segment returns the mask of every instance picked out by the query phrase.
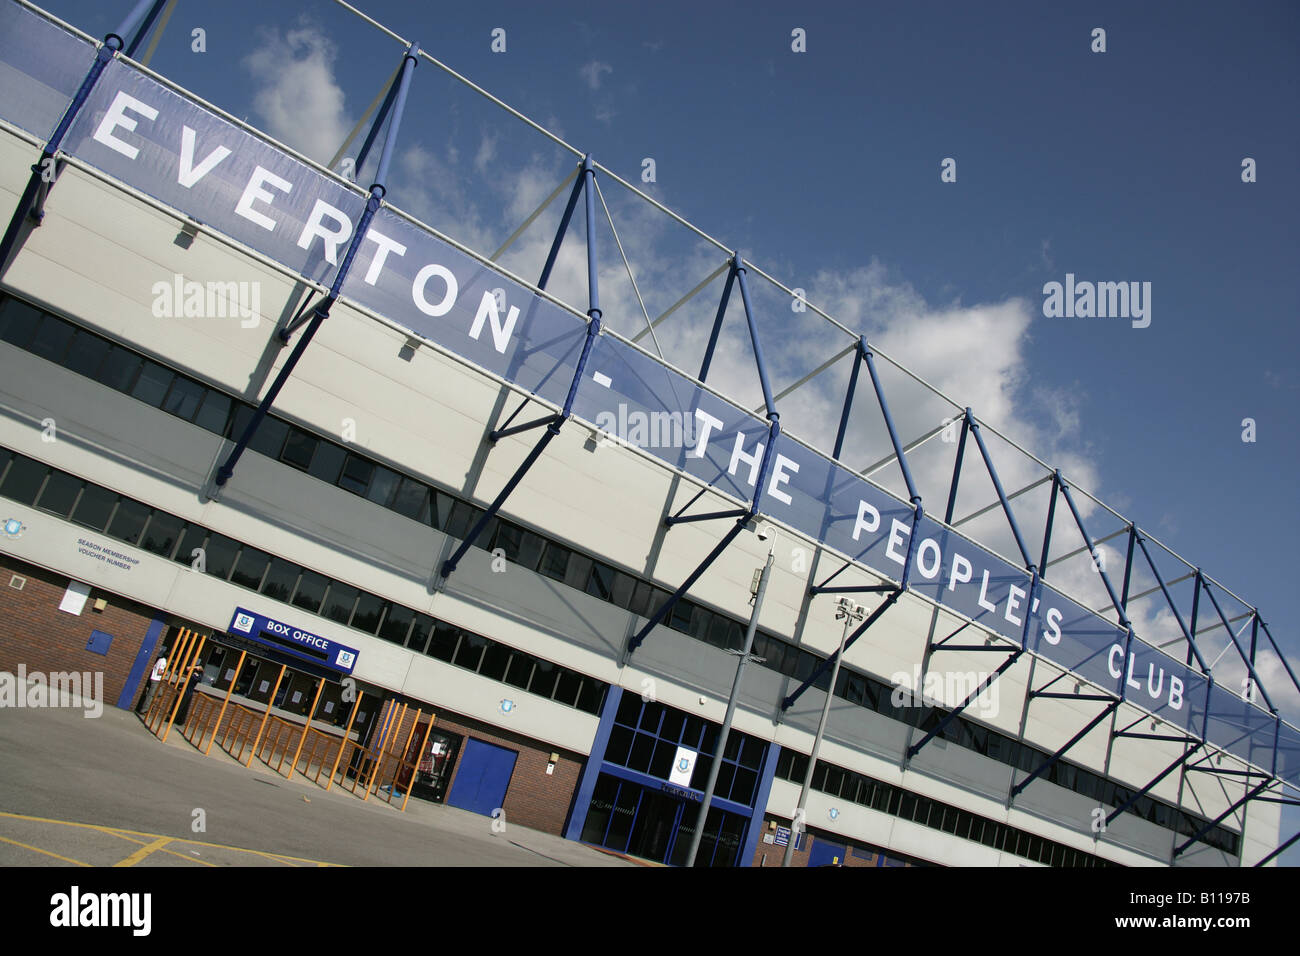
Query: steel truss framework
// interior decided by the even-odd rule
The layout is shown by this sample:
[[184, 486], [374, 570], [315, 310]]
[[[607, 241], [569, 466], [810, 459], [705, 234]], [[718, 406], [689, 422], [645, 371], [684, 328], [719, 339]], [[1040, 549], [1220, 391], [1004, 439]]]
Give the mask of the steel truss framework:
[[[647, 325], [629, 341], [649, 335], [662, 359], [655, 329], [725, 271], [726, 279], [697, 379], [706, 382], [733, 290], [739, 288], [764, 404], [769, 429], [753, 498], [735, 509], [685, 514], [710, 486], [704, 486], [681, 508], [664, 518], [665, 526], [727, 518], [734, 521], [715, 546], [627, 642], [625, 657], [632, 654], [746, 527], [753, 527], [781, 424], [776, 402], [852, 354], [852, 362], [831, 458], [841, 461], [861, 368], [866, 366], [893, 453], [859, 472], [866, 477], [896, 461], [909, 497], [914, 532], [925, 513], [907, 455], [959, 421], [960, 431], [943, 520], [950, 529], [1000, 507], [1030, 579], [1029, 603], [1032, 607], [1050, 566], [1087, 551], [1110, 598], [1099, 614], [1114, 612], [1125, 635], [1125, 660], [1135, 635], [1128, 613], [1129, 602], [1160, 591], [1187, 644], [1187, 666], [1194, 662], [1213, 688], [1212, 662], [1207, 664], [1196, 638], [1221, 624], [1250, 677], [1245, 693], [1259, 692], [1277, 727], [1269, 769], [1228, 770], [1208, 763], [1214, 752], [1189, 765], [1194, 756], [1217, 748], [1207, 740], [1208, 705], [1199, 734], [1171, 735], [1135, 732], [1132, 728], [1153, 716], [1145, 713], [1120, 730], [1114, 729], [1119, 710], [1127, 702], [1127, 682], [1120, 680], [1120, 692], [1084, 693], [1084, 680], [1066, 670], [1035, 690], [1032, 671], [1041, 659], [1030, 651], [1031, 671], [1021, 719], [1021, 736], [1031, 702], [1041, 699], [1088, 700], [1106, 705], [1067, 742], [1010, 788], [1007, 805], [1106, 719], [1112, 719], [1105, 759], [1108, 768], [1116, 739], [1135, 738], [1182, 743], [1183, 753], [1105, 817], [1110, 824], [1176, 770], [1180, 775], [1180, 791], [1189, 771], [1244, 778], [1244, 795], [1200, 831], [1173, 849], [1171, 859], [1178, 857], [1209, 830], [1254, 800], [1297, 806], [1300, 801], [1276, 794], [1300, 789], [1276, 774], [1281, 718], [1255, 667], [1261, 632], [1298, 692], [1300, 683], [1258, 610], [1233, 595], [1249, 611], [1230, 620], [1215, 594], [1216, 585], [1199, 568], [1166, 583], [1147, 545], [1152, 539], [1132, 523], [1098, 540], [1090, 535], [1067, 481], [1058, 469], [1007, 495], [982, 433], [983, 426], [968, 407], [907, 445], [895, 427], [876, 363], [879, 356], [958, 410], [960, 406], [783, 284], [594, 160], [344, 1], [333, 1], [404, 46], [400, 64], [340, 149], [335, 163], [380, 104], [355, 163], [359, 170], [388, 122], [367, 204], [328, 291], [313, 305], [311, 294], [276, 334], [282, 346], [306, 326], [237, 443], [213, 476], [218, 489], [232, 478], [240, 457], [338, 297], [368, 225], [385, 201], [387, 176], [415, 66], [423, 58], [580, 159], [579, 165], [490, 258], [495, 262], [570, 184], [569, 198], [535, 290], [545, 290], [580, 196], [585, 202], [588, 299], [586, 336], [564, 404], [559, 410], [522, 424], [511, 424], [530, 401], [529, 397], [485, 437], [487, 442], [545, 427], [538, 442], [437, 574], [446, 580], [569, 418], [590, 351], [602, 328], [597, 277], [596, 200], [600, 200]], [[661, 315], [651, 321], [596, 177], [599, 172], [727, 255], [726, 261]], [[108, 62], [120, 53], [130, 58], [154, 29], [153, 50], [175, 0], [139, 0], [117, 30], [104, 37], [88, 73], [40, 155], [0, 243], [0, 273], [7, 265], [26, 230], [41, 225], [46, 199], [64, 165], [59, 146]], [[748, 284], [752, 271], [852, 339], [852, 343], [774, 397]], [[951, 651], [999, 652], [1008, 655], [996, 670], [905, 751], [904, 766], [1028, 652], [1030, 615], [1026, 614], [1019, 646], [998, 635], [988, 644], [952, 644], [952, 639], [973, 622], [968, 621], [941, 641], [933, 641], [940, 608], [935, 604], [922, 662], [924, 672], [934, 654]], [[827, 593], [879, 593], [884, 598], [843, 643], [845, 652], [908, 591], [917, 535], [910, 533], [907, 556], [898, 582], [870, 585], [831, 584], [847, 569], [864, 566], [849, 560], [820, 582], [808, 586], [794, 641], [801, 644], [810, 598]], [[959, 482], [968, 441], [973, 437], [998, 499], [954, 523]], [[1051, 488], [1041, 554], [1033, 560], [1010, 501], [1050, 480]], [[1063, 498], [1085, 546], [1048, 560], [1058, 503]], [[1118, 594], [1099, 556], [1098, 545], [1122, 535], [1128, 536], [1122, 584]], [[779, 703], [778, 719], [833, 666], [834, 654]], [[1195, 581], [1190, 620], [1185, 620], [1169, 587], [1187, 579]], [[1139, 551], [1157, 586], [1137, 595], [1129, 594]], [[1203, 594], [1219, 623], [1198, 629]], [[1297, 832], [1257, 865], [1264, 865], [1300, 839]], [[818, 544], [809, 580], [815, 581], [821, 556], [835, 553]], [[1050, 690], [1066, 677], [1077, 680], [1074, 693]], [[1046, 464], [1000, 433], [999, 437], [1046, 469]], [[1251, 631], [1248, 651], [1238, 639], [1248, 624]], [[823, 529], [848, 516], [826, 514]], [[1122, 517], [1089, 494], [1090, 500], [1123, 522]], [[1246, 621], [1235, 634], [1231, 626], [1245, 617]]]

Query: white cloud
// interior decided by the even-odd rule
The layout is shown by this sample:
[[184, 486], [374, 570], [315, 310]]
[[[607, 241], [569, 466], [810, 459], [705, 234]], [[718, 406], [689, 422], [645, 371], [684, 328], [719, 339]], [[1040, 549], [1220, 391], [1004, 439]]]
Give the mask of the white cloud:
[[316, 161], [326, 163], [332, 158], [353, 125], [345, 111], [343, 91], [334, 79], [333, 66], [337, 51], [332, 42], [313, 24], [304, 22], [282, 36], [278, 30], [267, 31], [258, 47], [244, 59], [244, 65], [257, 83], [253, 106], [267, 132]]
[[579, 74], [586, 82], [590, 90], [595, 91], [600, 88], [603, 74], [613, 72], [613, 68], [610, 64], [599, 61], [592, 61], [579, 68]]

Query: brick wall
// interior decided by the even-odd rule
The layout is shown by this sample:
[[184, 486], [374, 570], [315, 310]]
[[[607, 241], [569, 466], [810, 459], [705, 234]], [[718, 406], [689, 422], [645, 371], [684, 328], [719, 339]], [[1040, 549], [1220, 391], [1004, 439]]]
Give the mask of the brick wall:
[[[57, 609], [70, 580], [66, 575], [45, 570], [0, 552], [0, 670], [17, 674], [20, 663], [29, 672], [103, 672], [103, 704], [115, 706], [153, 619], [161, 615], [153, 609], [93, 587], [80, 616]], [[106, 656], [85, 649], [94, 629], [108, 633], [113, 637]], [[22, 591], [9, 586], [14, 575], [27, 579]], [[109, 602], [105, 611], [97, 612], [92, 608], [97, 597]], [[134, 694], [129, 705], [134, 706], [137, 698]]]
[[[434, 729], [459, 735], [463, 738], [446, 792], [450, 794], [456, 783], [468, 740], [472, 738], [514, 751], [518, 755], [509, 783], [503, 807], [506, 821], [561, 836], [586, 757], [434, 706]], [[429, 704], [412, 700], [397, 735], [398, 744], [405, 742], [413, 724], [417, 707], [423, 709], [422, 721], [426, 720], [431, 708]], [[545, 772], [551, 753], [558, 753], [559, 759], [550, 775]]]

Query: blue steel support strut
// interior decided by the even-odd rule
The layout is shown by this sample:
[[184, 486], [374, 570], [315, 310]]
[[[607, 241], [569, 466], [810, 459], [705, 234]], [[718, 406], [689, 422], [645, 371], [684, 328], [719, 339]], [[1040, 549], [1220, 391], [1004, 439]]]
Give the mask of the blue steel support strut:
[[770, 468], [774, 448], [780, 432], [779, 420], [773, 418], [769, 423], [769, 440], [765, 447], [753, 498], [746, 508], [675, 519], [675, 523], [729, 517], [736, 517], [736, 523], [685, 580], [628, 641], [627, 650], [629, 655], [637, 650], [651, 630], [663, 620], [674, 606], [734, 539], [757, 514], [763, 486]]
[[1050, 543], [1058, 494], [1061, 478], [1059, 470], [1054, 471], [1048, 511], [1045, 526], [1043, 545], [1039, 564], [1044, 578], [1047, 570]]
[[874, 357], [865, 337], [861, 335], [858, 345], [859, 353], [867, 365], [880, 408], [901, 470], [911, 503], [915, 506], [921, 499], [913, 480], [903, 447], [898, 435], [874, 362]]
[[523, 478], [570, 417], [591, 351], [600, 332], [602, 313], [599, 302], [597, 255], [595, 244], [595, 210], [594, 165], [588, 153], [582, 161], [582, 175], [576, 180], [569, 207], [553, 245], [543, 278], [548, 276], [580, 190], [584, 193], [585, 207], [589, 295], [588, 323], [585, 340], [561, 411], [531, 422], [492, 432], [488, 437], [492, 442], [501, 437], [544, 425], [546, 430], [538, 442], [448, 559], [440, 566], [439, 575], [444, 579], [454, 572], [463, 556], [479, 537]]
[[[916, 531], [924, 515], [924, 510], [919, 500], [915, 504], [914, 513], [902, 579], [897, 587], [887, 586], [889, 592], [885, 600], [843, 641], [842, 649], [845, 653], [860, 636], [864, 633], [898, 600], [907, 589], [916, 545]], [[797, 689], [782, 699], [781, 712], [788, 710], [807, 689], [812, 686], [828, 668], [832, 667], [840, 653], [838, 649], [816, 666], [812, 674], [801, 683]], [[841, 592], [847, 590], [839, 588], [833, 589], [818, 586], [812, 590], [815, 594], [830, 591]], [[879, 591], [883, 588], [873, 587], [854, 588], [849, 592]]]
[[1141, 534], [1137, 532], [1136, 537], [1137, 543], [1158, 583], [1167, 603], [1182, 631], [1203, 673], [1209, 673], [1209, 668], [1202, 657], [1196, 645], [1195, 641], [1173, 599], [1164, 581], [1152, 559]]
[[[1028, 609], [1032, 608], [1040, 590], [1040, 580], [1037, 570], [1031, 566], [1031, 582], [1020, 644], [996, 670], [982, 681], [967, 697], [947, 713], [937, 726], [928, 731], [918, 742], [908, 747], [906, 756], [909, 761], [927, 744], [938, 735], [954, 720], [981, 694], [1017, 662], [1027, 649], [1029, 636], [1029, 628], [1032, 615]], [[945, 649], [962, 650], [970, 650], [970, 647], [954, 647]]]
[[326, 297], [314, 308], [306, 329], [295, 344], [293, 350], [255, 411], [234, 447], [215, 474], [215, 484], [221, 488], [228, 482], [250, 441], [320, 327], [329, 316], [333, 304], [338, 298], [370, 223], [382, 205], [389, 162], [394, 151], [412, 72], [418, 62], [419, 44], [413, 42], [404, 55], [393, 113], [368, 200]]
[[736, 279], [740, 289], [753, 351], [765, 403], [768, 420], [774, 420], [778, 417], [772, 392], [766, 363], [748, 291], [746, 279], [746, 268], [738, 252], [734, 262]]
[[737, 256], [733, 255], [728, 274], [713, 324], [698, 378], [701, 382], [705, 381], [709, 372], [720, 331], [736, 276], [736, 268]]
[[978, 425], [973, 416], [971, 410], [966, 408], [966, 417], [1000, 501], [1026, 566], [1032, 569], [1034, 565], [1030, 556], [995, 467], [990, 456]]
[[1105, 823], [1108, 827], [1117, 818], [1134, 805], [1162, 780], [1185, 763], [1204, 746], [1204, 741], [1197, 741], [1191, 748], [1169, 765], [1127, 800], [1105, 817]]
[[1208, 582], [1203, 580], [1198, 570], [1198, 582], [1209, 598], [1233, 645], [1248, 670], [1252, 680], [1264, 698], [1270, 712], [1277, 715], [1278, 711], [1274, 705], [1256, 671], [1253, 662], [1243, 650], [1231, 628], [1225, 614], [1213, 593]]
[[1092, 720], [1068, 742], [1060, 748], [1046, 761], [1041, 764], [1023, 780], [1013, 786], [1009, 793], [1012, 800], [1034, 780], [1050, 769], [1062, 756], [1119, 707], [1120, 703], [1119, 699], [1113, 699], [1107, 707]]
[[1085, 528], [1081, 515], [1071, 495], [1069, 487], [1060, 476], [1059, 469], [1056, 473], [1056, 487], [1059, 487], [1079, 530], [1093, 557], [1094, 563], [1117, 613], [1120, 625], [1128, 629], [1130, 623], [1126, 610], [1130, 582], [1133, 542], [1136, 536], [1135, 529], [1131, 529], [1129, 548], [1129, 553], [1123, 585], [1123, 598], [1117, 595], [1108, 575], [1097, 559], [1096, 543]]
[[1280, 855], [1297, 842], [1300, 838], [1300, 830], [1295, 834], [1273, 851], [1254, 865], [1254, 867], [1262, 867]]
[[1232, 814], [1240, 807], [1259, 794], [1272, 783], [1272, 778], [1261, 783], [1245, 796], [1231, 805], [1231, 806], [1212, 821], [1206, 824], [1174, 850], [1172, 855], [1175, 859], [1180, 855], [1190, 846]]

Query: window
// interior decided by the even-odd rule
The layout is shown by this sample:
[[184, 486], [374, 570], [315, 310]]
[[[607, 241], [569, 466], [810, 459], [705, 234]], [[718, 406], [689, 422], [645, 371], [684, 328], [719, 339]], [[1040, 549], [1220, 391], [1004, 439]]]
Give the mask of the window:
[[50, 476], [41, 494], [39, 505], [40, 509], [65, 519], [69, 516], [84, 484], [82, 480], [71, 475], [55, 471]]
[[129, 392], [137, 374], [144, 361], [138, 356], [120, 346], [113, 345], [100, 367], [97, 378], [100, 383], [120, 392]]
[[209, 537], [206, 547], [205, 562], [207, 573], [223, 580], [228, 579], [232, 570], [240, 548], [239, 542], [220, 534], [212, 533]]
[[20, 455], [15, 457], [5, 477], [4, 484], [0, 488], [0, 494], [26, 505], [32, 505], [36, 499], [49, 469], [43, 464]]
[[193, 562], [198, 558], [194, 551], [202, 548], [207, 536], [207, 530], [201, 526], [186, 523], [180, 534], [180, 540], [173, 559], [179, 563], [193, 566]]
[[452, 625], [438, 622], [433, 629], [432, 640], [426, 653], [434, 657], [449, 663], [454, 660], [460, 636], [460, 630]]
[[400, 480], [400, 476], [392, 470], [382, 466], [373, 466], [370, 484], [365, 497], [383, 507], [387, 507], [396, 490]]
[[99, 369], [110, 350], [110, 345], [101, 338], [83, 330], [78, 330], [64, 362], [65, 366], [80, 375], [94, 380]]
[[282, 448], [288, 436], [289, 427], [287, 423], [266, 415], [261, 421], [249, 442], [248, 447], [252, 450], [273, 459], [279, 459]]
[[304, 471], [309, 469], [318, 440], [297, 428], [290, 428], [279, 459], [287, 464]]
[[501, 644], [493, 643], [486, 647], [479, 670], [480, 674], [493, 680], [501, 681], [504, 677], [510, 654], [510, 649]]
[[343, 466], [343, 470], [338, 482], [339, 486], [352, 493], [364, 496], [369, 485], [370, 478], [374, 468], [372, 464], [353, 454], [348, 454]]
[[551, 662], [539, 659], [535, 663], [533, 674], [528, 688], [529, 692], [546, 698], [551, 698], [554, 692], [558, 676], [558, 668]]
[[292, 599], [292, 604], [316, 614], [324, 600], [326, 589], [329, 582], [327, 578], [313, 571], [303, 569], [297, 590]]
[[309, 474], [330, 484], [338, 483], [347, 453], [344, 449], [332, 443], [319, 441], [308, 470]]
[[407, 477], [402, 479], [401, 483], [393, 499], [391, 506], [394, 511], [408, 518], [423, 522], [427, 522], [427, 514], [429, 494], [429, 489], [423, 483]]
[[139, 543], [140, 536], [152, 510], [147, 506], [130, 499], [122, 498], [114, 515], [108, 531], [111, 536], [132, 545]]
[[224, 435], [232, 406], [232, 398], [212, 389], [206, 391], [195, 418], [195, 424], [216, 435]]
[[105, 488], [87, 483], [72, 514], [72, 521], [97, 531], [103, 531], [107, 526], [119, 497], [118, 493]]
[[330, 585], [328, 597], [321, 611], [321, 615], [343, 625], [348, 625], [355, 604], [359, 595], [358, 589], [350, 585], [335, 581]]
[[176, 377], [168, 394], [162, 405], [162, 410], [188, 421], [192, 420], [204, 396], [205, 388], [197, 383], [180, 377]]
[[160, 407], [174, 376], [173, 372], [161, 365], [150, 360], [145, 360], [144, 365], [136, 382], [131, 392], [131, 396], [155, 407]]
[[536, 660], [530, 655], [515, 650], [511, 656], [505, 676], [505, 682], [520, 689], [527, 690]]
[[271, 561], [271, 557], [266, 553], [250, 547], [243, 547], [240, 552], [238, 560], [230, 579], [234, 583], [255, 590], [261, 585], [262, 579]]
[[147, 551], [166, 558], [171, 556], [184, 523], [181, 519], [164, 512], [154, 511], [139, 545]]
[[294, 592], [297, 581], [301, 571], [299, 566], [278, 557], [274, 557], [262, 583], [261, 593], [271, 599], [287, 603]]
[[548, 542], [539, 569], [540, 573], [553, 579], [560, 580], [564, 579], [570, 554], [569, 549], [552, 542]]
[[397, 605], [391, 605], [381, 627], [379, 627], [378, 636], [382, 639], [399, 645], [404, 644], [411, 624], [415, 616], [415, 612], [407, 608]]
[[61, 362], [71, 340], [74, 329], [71, 325], [49, 314], [44, 314], [31, 343], [27, 348], [34, 354], [57, 363]]
[[464, 632], [453, 662], [458, 666], [471, 670], [477, 670], [488, 643], [487, 639], [469, 632]]
[[42, 319], [42, 313], [26, 303], [6, 296], [0, 315], [0, 336], [6, 341], [20, 348], [26, 349]]
[[379, 626], [383, 610], [386, 603], [383, 599], [375, 595], [367, 593], [361, 593], [352, 617], [351, 626], [356, 629], [373, 635]]

